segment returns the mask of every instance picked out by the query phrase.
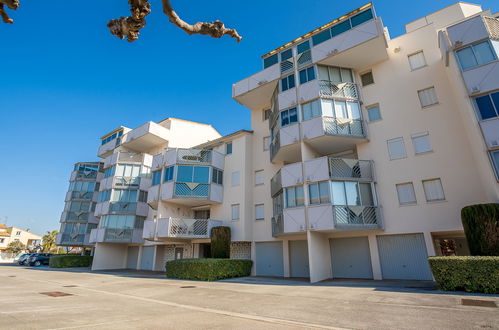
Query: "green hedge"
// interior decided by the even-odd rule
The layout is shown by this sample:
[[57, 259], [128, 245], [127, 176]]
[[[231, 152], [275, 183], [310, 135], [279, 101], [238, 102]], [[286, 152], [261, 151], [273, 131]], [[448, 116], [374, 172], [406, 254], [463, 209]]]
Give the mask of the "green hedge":
[[211, 258], [218, 258], [223, 259], [230, 258], [231, 229], [230, 227], [224, 226], [218, 226], [212, 228], [210, 233], [211, 241]]
[[90, 267], [92, 264], [93, 256], [69, 255], [52, 255], [49, 260], [49, 267], [54, 268], [61, 268], [82, 267]]
[[463, 290], [469, 292], [499, 293], [499, 257], [493, 256], [465, 256], [459, 257], [450, 256], [446, 257], [430, 257], [429, 262], [435, 279], [442, 290], [451, 291], [458, 291]]
[[499, 204], [489, 203], [491, 204], [481, 204], [466, 206], [461, 211], [461, 218], [471, 254], [475, 256], [499, 256]]
[[207, 281], [213, 281], [230, 278], [248, 276], [250, 275], [252, 266], [252, 260], [220, 259], [181, 259], [179, 260], [170, 261], [166, 263], [166, 276], [170, 278]]

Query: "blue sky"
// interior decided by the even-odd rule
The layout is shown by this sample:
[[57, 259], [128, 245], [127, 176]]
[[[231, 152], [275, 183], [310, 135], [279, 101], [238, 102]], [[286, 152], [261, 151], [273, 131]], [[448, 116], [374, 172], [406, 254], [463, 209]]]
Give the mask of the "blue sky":
[[[82, 1], [52, 0], [49, 5], [43, 1], [23, 1], [18, 12], [8, 11], [15, 21], [14, 25], [0, 24], [0, 175], [3, 184], [0, 190], [0, 224], [8, 217], [8, 224], [28, 228], [37, 233], [59, 228], [59, 219], [71, 169], [76, 161], [95, 161], [100, 136], [120, 125], [134, 128], [149, 120], [157, 121], [170, 116], [212, 124], [223, 135], [239, 129], [250, 129], [249, 111], [231, 99], [231, 85], [261, 69], [261, 55], [366, 3], [368, 1], [292, 0], [285, 3], [278, 1], [188, 1], [172, 0], [179, 15], [189, 22], [221, 19], [229, 27], [237, 28], [244, 39], [239, 45], [231, 38], [214, 39], [204, 36], [190, 36], [173, 26], [162, 13], [159, 0], [151, 0], [153, 10], [138, 42], [128, 43], [110, 35], [106, 26], [108, 20], [129, 14], [127, 0], [106, 0], [94, 5]], [[404, 24], [450, 4], [455, 1], [420, 0], [416, 1], [375, 1], [375, 9], [394, 38], [404, 32]], [[495, 1], [483, 0], [482, 8], [490, 8]]]

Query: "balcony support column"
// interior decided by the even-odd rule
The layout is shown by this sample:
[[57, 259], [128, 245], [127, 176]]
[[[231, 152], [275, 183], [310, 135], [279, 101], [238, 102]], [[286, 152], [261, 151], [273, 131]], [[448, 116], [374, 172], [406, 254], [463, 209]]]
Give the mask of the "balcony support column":
[[374, 234], [369, 234], [368, 237], [368, 241], [370, 253], [370, 257], [372, 269], [373, 277], [374, 280], [382, 280], [382, 276], [380, 260], [379, 255], [377, 242], [376, 235]]
[[323, 280], [330, 279], [332, 276], [331, 251], [328, 237], [325, 235], [315, 231], [308, 230], [307, 233], [308, 249], [309, 259], [310, 281], [312, 283], [318, 282]]
[[423, 233], [427, 251], [428, 256], [436, 256], [436, 254], [433, 240], [432, 236], [430, 232], [425, 232]]

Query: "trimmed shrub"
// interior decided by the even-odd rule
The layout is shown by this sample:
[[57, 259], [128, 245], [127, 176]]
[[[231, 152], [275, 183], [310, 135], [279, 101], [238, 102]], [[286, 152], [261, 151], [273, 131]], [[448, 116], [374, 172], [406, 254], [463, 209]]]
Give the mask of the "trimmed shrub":
[[83, 267], [90, 267], [92, 264], [93, 256], [69, 255], [52, 255], [49, 260], [49, 268], [62, 268]]
[[224, 226], [220, 226], [216, 227], [213, 227], [210, 234], [211, 238], [211, 258], [218, 258], [223, 259], [230, 258], [231, 231], [230, 227]]
[[499, 204], [478, 204], [476, 205], [466, 206], [461, 211], [461, 216], [464, 229], [471, 255], [482, 256], [499, 256]]
[[249, 276], [251, 272], [252, 264], [252, 260], [226, 259], [181, 259], [177, 260], [166, 262], [166, 277], [169, 278], [206, 281], [213, 281], [230, 278], [238, 277]]
[[429, 262], [435, 279], [442, 290], [451, 291], [484, 292], [482, 293], [499, 293], [499, 257], [491, 256], [449, 256], [447, 257], [430, 257]]

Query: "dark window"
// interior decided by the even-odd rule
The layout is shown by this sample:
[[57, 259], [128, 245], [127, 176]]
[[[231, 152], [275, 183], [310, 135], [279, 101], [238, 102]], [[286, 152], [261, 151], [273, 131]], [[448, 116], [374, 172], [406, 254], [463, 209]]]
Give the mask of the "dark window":
[[165, 168], [165, 171], [164, 182], [168, 182], [173, 180], [174, 170], [174, 166], [170, 166], [170, 167]]
[[373, 14], [371, 9], [370, 9], [351, 17], [352, 28], [363, 23], [373, 18]]
[[292, 75], [290, 75], [281, 79], [281, 91], [285, 91], [287, 90], [295, 87], [295, 78], [293, 73]]
[[299, 71], [299, 74], [300, 84], [302, 84], [315, 79], [315, 71], [313, 66]]
[[271, 112], [271, 110], [269, 109], [267, 109], [263, 111], [263, 119], [264, 121], [270, 118]]
[[329, 29], [326, 30], [312, 37], [313, 44], [314, 46], [319, 44], [331, 38], [331, 33]]
[[338, 35], [351, 29], [350, 19], [336, 25], [331, 28], [331, 32], [333, 37]]
[[297, 53], [300, 54], [310, 49], [310, 43], [308, 39], [306, 42], [302, 43], [297, 46]]
[[281, 53], [281, 61], [284, 61], [288, 59], [293, 57], [292, 49], [289, 49]]
[[232, 142], [228, 143], [226, 145], [226, 154], [228, 155], [232, 154], [233, 150], [232, 146]]
[[264, 68], [267, 68], [277, 63], [278, 63], [278, 54], [274, 54], [274, 55], [268, 57], [263, 60], [264, 62]]
[[298, 121], [298, 115], [297, 108], [295, 107], [293, 108], [281, 111], [280, 116], [281, 114], [281, 127], [284, 127], [294, 123], [297, 123]]
[[361, 81], [363, 86], [366, 86], [374, 83], [374, 79], [373, 77], [372, 70], [361, 75]]
[[475, 98], [475, 101], [478, 109], [480, 120], [484, 120], [497, 117], [499, 116], [499, 92], [495, 92], [497, 93], [490, 94]]
[[212, 174], [212, 182], [222, 185], [223, 183], [223, 171], [219, 170], [214, 168]]

